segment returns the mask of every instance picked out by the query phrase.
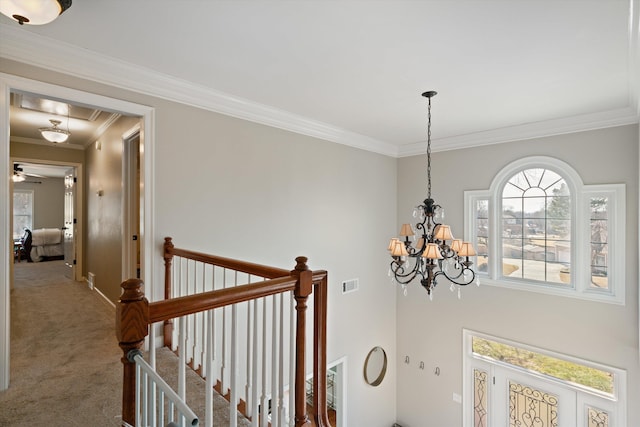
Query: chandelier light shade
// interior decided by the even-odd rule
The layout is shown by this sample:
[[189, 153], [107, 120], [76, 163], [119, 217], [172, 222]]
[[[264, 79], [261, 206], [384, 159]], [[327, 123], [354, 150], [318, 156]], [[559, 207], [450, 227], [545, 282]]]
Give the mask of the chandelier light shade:
[[458, 290], [458, 298], [460, 298], [460, 286], [464, 286], [474, 283], [478, 284], [476, 273], [472, 268], [473, 262], [469, 259], [477, 254], [471, 243], [454, 238], [450, 226], [440, 222], [444, 217], [444, 212], [441, 206], [435, 203], [431, 195], [431, 99], [438, 93], [434, 91], [427, 91], [422, 94], [428, 101], [427, 162], [427, 197], [422, 204], [415, 208], [414, 215], [418, 220], [414, 228], [409, 224], [402, 224], [399, 238], [392, 238], [388, 247], [392, 260], [390, 266], [389, 273], [393, 281], [401, 285], [406, 295], [406, 285], [418, 278], [421, 284], [426, 290], [430, 298], [433, 299], [433, 291], [440, 280], [445, 280], [451, 283], [451, 291]]
[[73, 0], [0, 0], [0, 12], [16, 21], [21, 25], [25, 24], [36, 25], [43, 25], [51, 22], [71, 6]]
[[49, 141], [55, 143], [61, 143], [65, 142], [68, 138], [70, 134], [70, 131], [58, 128], [61, 123], [61, 120], [50, 119], [52, 126], [45, 128], [38, 128], [44, 138]]

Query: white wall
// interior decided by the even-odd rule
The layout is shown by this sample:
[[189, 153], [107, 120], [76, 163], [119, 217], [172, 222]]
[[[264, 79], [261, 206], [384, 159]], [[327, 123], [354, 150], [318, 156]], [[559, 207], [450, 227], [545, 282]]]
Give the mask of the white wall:
[[[152, 198], [155, 235], [146, 237], [154, 240], [156, 262], [153, 283], [145, 285], [161, 290], [163, 274], [161, 252], [163, 237], [172, 236], [177, 246], [293, 269], [295, 256], [307, 255], [311, 269], [325, 269], [329, 271], [328, 361], [344, 357], [347, 361], [348, 426], [389, 426], [395, 421], [395, 294], [386, 277], [388, 263], [386, 247], [396, 225], [396, 160], [391, 158], [244, 121], [9, 61], [0, 63], [0, 71], [149, 106], [155, 108], [154, 182]], [[391, 368], [385, 381], [377, 389], [366, 385], [362, 373], [364, 360], [369, 350], [378, 344], [387, 350]], [[353, 278], [360, 278], [360, 291], [341, 296], [340, 281]]]
[[[469, 149], [433, 153], [433, 198], [446, 209], [446, 223], [451, 225], [455, 236], [463, 236], [463, 191], [488, 189], [495, 174], [510, 162], [527, 156], [540, 155], [553, 156], [571, 165], [581, 176], [585, 184], [626, 183], [627, 229], [626, 306], [599, 303], [485, 286], [463, 288], [461, 301], [443, 284], [436, 288], [434, 302], [429, 302], [425, 291], [418, 285], [410, 286], [408, 298], [398, 293], [397, 303], [398, 347], [398, 378], [397, 401], [398, 420], [404, 427], [447, 426], [462, 426], [462, 405], [453, 402], [452, 393], [462, 394], [462, 329], [466, 328], [627, 370], [628, 426], [640, 425], [640, 382], [638, 330], [638, 126], [621, 127]], [[399, 160], [398, 196], [398, 222], [412, 222], [411, 213], [414, 205], [425, 198], [425, 156], [416, 156]], [[425, 371], [418, 369], [418, 361], [425, 361]], [[411, 364], [402, 363], [405, 354], [410, 356]], [[433, 375], [434, 367], [440, 367], [441, 376]]]

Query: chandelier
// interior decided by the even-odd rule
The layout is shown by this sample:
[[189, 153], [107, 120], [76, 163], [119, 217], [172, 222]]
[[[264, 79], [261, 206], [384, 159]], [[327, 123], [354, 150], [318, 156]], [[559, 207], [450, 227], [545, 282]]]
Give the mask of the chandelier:
[[427, 197], [422, 204], [414, 208], [413, 216], [419, 220], [416, 224], [417, 236], [410, 224], [403, 224], [401, 229], [399, 238], [392, 238], [389, 244], [388, 249], [392, 258], [389, 273], [393, 281], [401, 285], [406, 296], [407, 291], [406, 285], [417, 278], [426, 290], [430, 298], [433, 299], [433, 291], [439, 280], [443, 279], [450, 282], [452, 291], [458, 290], [458, 298], [460, 298], [460, 286], [464, 286], [474, 283], [478, 284], [476, 274], [472, 267], [473, 262], [468, 258], [477, 255], [472, 244], [453, 237], [450, 227], [440, 222], [444, 217], [444, 210], [432, 199], [431, 192], [431, 98], [438, 93], [434, 91], [427, 91], [422, 94], [428, 101], [427, 156]]
[[65, 142], [68, 138], [70, 134], [70, 131], [58, 128], [61, 123], [61, 120], [50, 119], [51, 127], [43, 128], [38, 129], [43, 137], [47, 140], [54, 143], [60, 143]]

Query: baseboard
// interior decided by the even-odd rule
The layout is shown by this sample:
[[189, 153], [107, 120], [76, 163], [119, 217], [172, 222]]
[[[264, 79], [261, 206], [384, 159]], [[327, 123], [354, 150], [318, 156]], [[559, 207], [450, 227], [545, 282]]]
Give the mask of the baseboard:
[[[93, 289], [91, 289], [99, 295], [99, 296], [103, 298], [105, 302], [106, 302], [115, 309], [116, 307], [116, 305], [100, 291], [97, 287], [93, 287]], [[87, 285], [89, 286], [88, 279], [87, 281]]]

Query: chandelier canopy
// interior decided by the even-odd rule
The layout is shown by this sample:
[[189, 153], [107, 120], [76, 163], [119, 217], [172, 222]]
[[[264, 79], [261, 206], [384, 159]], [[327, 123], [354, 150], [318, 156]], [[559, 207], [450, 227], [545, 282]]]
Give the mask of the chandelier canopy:
[[450, 282], [452, 292], [458, 287], [458, 298], [460, 298], [460, 286], [465, 286], [471, 283], [478, 283], [476, 274], [472, 267], [473, 263], [469, 258], [477, 254], [472, 244], [453, 237], [450, 227], [440, 222], [444, 217], [444, 210], [432, 199], [431, 192], [431, 99], [438, 93], [434, 91], [427, 91], [422, 94], [428, 101], [427, 156], [427, 197], [422, 204], [414, 208], [414, 215], [418, 220], [415, 226], [417, 234], [410, 224], [402, 224], [399, 238], [391, 238], [388, 248], [392, 258], [389, 273], [393, 280], [402, 286], [406, 295], [406, 285], [417, 278], [426, 290], [430, 298], [433, 299], [433, 291], [441, 278]]

